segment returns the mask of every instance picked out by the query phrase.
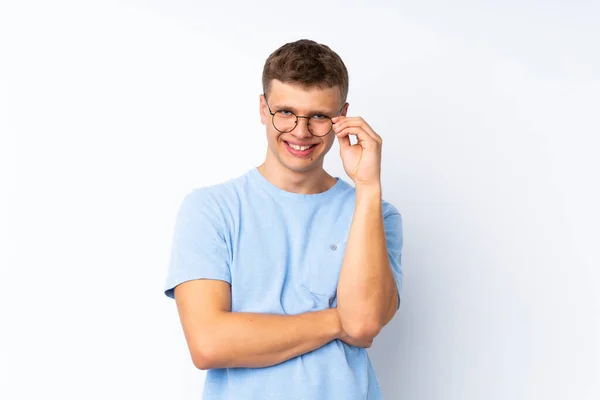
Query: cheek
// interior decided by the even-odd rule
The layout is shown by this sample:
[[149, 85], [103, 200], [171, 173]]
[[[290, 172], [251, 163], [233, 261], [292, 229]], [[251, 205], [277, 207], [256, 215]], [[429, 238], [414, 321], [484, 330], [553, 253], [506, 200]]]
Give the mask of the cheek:
[[333, 145], [335, 139], [336, 138], [332, 137], [324, 141], [324, 152], [328, 152], [331, 148]]
[[267, 125], [266, 133], [268, 142], [275, 146], [277, 146], [279, 141], [278, 139], [281, 134], [277, 131], [271, 127], [270, 129]]

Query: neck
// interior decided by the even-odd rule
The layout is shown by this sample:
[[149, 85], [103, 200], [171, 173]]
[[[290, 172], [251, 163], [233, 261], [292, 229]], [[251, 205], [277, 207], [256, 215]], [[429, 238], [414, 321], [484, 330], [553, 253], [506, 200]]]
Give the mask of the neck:
[[336, 184], [336, 179], [330, 175], [324, 170], [322, 165], [314, 168], [308, 171], [293, 171], [287, 168], [277, 161], [273, 162], [268, 158], [257, 168], [260, 172], [269, 182], [283, 190], [294, 193], [303, 194], [312, 194], [321, 193], [326, 191]]

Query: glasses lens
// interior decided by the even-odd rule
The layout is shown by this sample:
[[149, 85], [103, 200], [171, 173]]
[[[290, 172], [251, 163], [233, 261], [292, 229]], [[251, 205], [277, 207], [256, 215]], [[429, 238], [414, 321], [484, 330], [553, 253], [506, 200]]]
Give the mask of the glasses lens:
[[294, 129], [297, 123], [297, 119], [295, 115], [289, 111], [285, 111], [281, 110], [276, 112], [273, 117], [273, 122], [274, 126], [278, 131], [283, 132], [288, 132]]
[[327, 135], [330, 131], [332, 127], [332, 123], [331, 119], [327, 117], [320, 116], [318, 117], [311, 117], [309, 121], [309, 128], [312, 134], [316, 136], [323, 136]]

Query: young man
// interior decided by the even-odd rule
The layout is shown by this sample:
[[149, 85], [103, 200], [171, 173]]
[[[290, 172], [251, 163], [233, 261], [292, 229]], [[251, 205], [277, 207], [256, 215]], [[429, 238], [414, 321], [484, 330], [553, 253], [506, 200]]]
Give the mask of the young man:
[[[307, 39], [284, 45], [269, 56], [263, 70], [263, 93], [260, 97], [260, 118], [266, 129], [268, 146], [264, 163], [241, 176], [220, 184], [193, 190], [185, 196], [177, 217], [165, 294], [175, 300], [194, 366], [207, 371], [203, 398], [244, 400], [295, 399], [326, 400], [381, 399], [380, 388], [366, 350], [380, 331], [392, 318], [399, 306], [402, 283], [401, 255], [403, 238], [401, 216], [394, 206], [382, 200], [380, 173], [382, 139], [361, 117], [347, 117], [348, 73], [340, 57], [326, 46]], [[323, 160], [337, 137], [344, 170], [356, 186], [330, 175], [323, 169]], [[357, 144], [351, 144], [350, 135], [357, 137]]]

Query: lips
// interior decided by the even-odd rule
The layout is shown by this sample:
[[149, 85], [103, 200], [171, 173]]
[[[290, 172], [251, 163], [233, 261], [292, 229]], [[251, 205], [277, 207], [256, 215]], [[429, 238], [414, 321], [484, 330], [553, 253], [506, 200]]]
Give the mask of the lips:
[[288, 151], [288, 152], [294, 156], [303, 158], [308, 156], [313, 153], [314, 149], [316, 148], [317, 144], [301, 144], [301, 146], [308, 146], [306, 145], [312, 146], [305, 150], [297, 150], [290, 146], [289, 142], [285, 141], [284, 140], [284, 145]]

